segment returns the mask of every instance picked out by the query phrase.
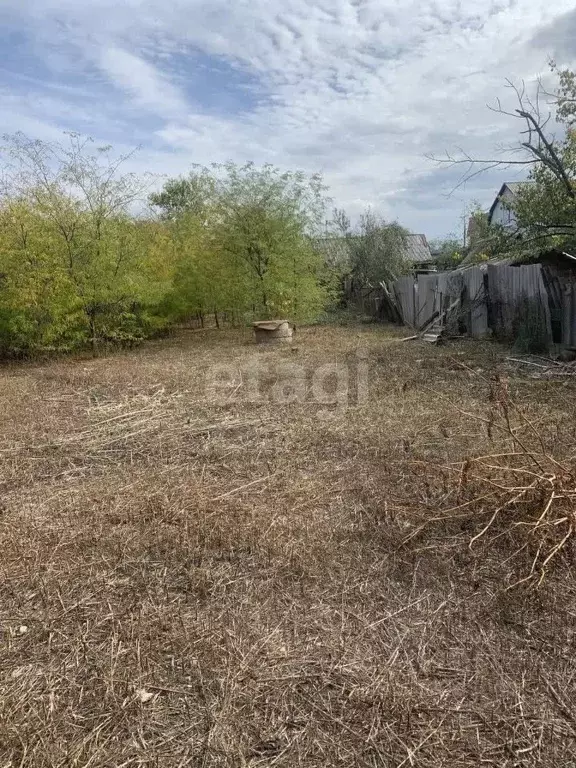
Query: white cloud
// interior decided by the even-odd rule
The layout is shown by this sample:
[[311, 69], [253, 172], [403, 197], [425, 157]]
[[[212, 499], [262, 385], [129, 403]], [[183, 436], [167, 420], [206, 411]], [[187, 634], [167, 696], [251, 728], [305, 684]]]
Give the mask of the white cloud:
[[[61, 0], [4, 0], [3, 10], [11, 9], [10, 21], [28, 32], [49, 67], [56, 58], [59, 78], [64, 76], [67, 60], [69, 72], [95, 86], [106, 103], [93, 109], [96, 138], [120, 137], [128, 145], [134, 136], [145, 145], [141, 162], [169, 173], [185, 171], [188, 163], [228, 159], [264, 161], [325, 173], [336, 203], [356, 212], [367, 203], [413, 227], [434, 235], [455, 227], [466, 198], [481, 197], [485, 204], [500, 183], [496, 177], [481, 180], [451, 199], [442, 196], [455, 176], [437, 173], [424, 154], [463, 145], [471, 154], [490, 155], [496, 143], [514, 139], [514, 121], [498, 118], [484, 106], [504, 91], [504, 78], [529, 79], [546, 67], [547, 54], [554, 53], [554, 34], [563, 34], [560, 16], [574, 8], [571, 0], [488, 0], [409, 0], [401, 4], [395, 0], [210, 0], [93, 0], [89, 3]], [[198, 87], [197, 56], [223, 57], [228, 66], [257, 80], [266, 99], [229, 113], [202, 108], [213, 86], [209, 71]], [[44, 100], [12, 116], [71, 129], [74, 111], [63, 109], [58, 117]], [[196, 90], [192, 94], [186, 76], [195, 74]], [[551, 47], [548, 51], [532, 42], [535, 37]], [[565, 34], [561, 46], [571, 45]], [[84, 112], [91, 101], [78, 105]]]
[[116, 47], [106, 47], [101, 52], [99, 62], [100, 66], [108, 75], [114, 85], [122, 89], [133, 99], [135, 106], [145, 109], [168, 119], [178, 115], [185, 116], [187, 111], [186, 102], [177, 89], [152, 66], [142, 59], [126, 51]]

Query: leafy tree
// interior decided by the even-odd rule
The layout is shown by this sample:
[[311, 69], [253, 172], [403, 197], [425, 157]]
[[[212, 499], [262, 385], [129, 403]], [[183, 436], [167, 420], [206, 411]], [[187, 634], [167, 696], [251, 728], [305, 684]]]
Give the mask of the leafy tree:
[[468, 246], [471, 248], [483, 247], [490, 238], [492, 234], [492, 229], [490, 225], [487, 212], [483, 210], [479, 203], [473, 203], [468, 224]]
[[43, 349], [65, 349], [73, 347], [82, 337], [82, 315], [81, 304], [61, 258], [58, 239], [53, 233], [47, 232], [44, 219], [35, 210], [23, 201], [4, 200], [0, 206], [0, 352], [3, 356], [28, 352]]
[[408, 232], [396, 222], [388, 223], [369, 209], [360, 218], [357, 230], [352, 237], [350, 245], [351, 275], [355, 286], [377, 285], [380, 281], [389, 281], [395, 279], [408, 271], [410, 266], [406, 257], [407, 236]]
[[162, 218], [169, 220], [173, 220], [182, 215], [189, 214], [200, 217], [205, 216], [215, 198], [215, 180], [209, 169], [194, 166], [194, 170], [187, 176], [168, 180], [161, 191], [150, 194], [149, 201], [152, 205], [160, 209]]
[[343, 209], [334, 208], [331, 225], [335, 228], [337, 233], [345, 237], [351, 237], [351, 220]]
[[90, 142], [72, 133], [64, 144], [33, 141], [20, 134], [5, 138], [6, 181], [0, 193], [0, 354], [26, 354], [45, 349], [70, 349], [90, 344], [95, 353], [106, 342], [131, 342], [148, 336], [169, 323], [213, 313], [217, 324], [223, 312], [234, 317], [288, 315], [303, 321], [321, 312], [332, 290], [329, 271], [312, 246], [312, 236], [318, 229], [326, 202], [321, 178], [266, 167], [226, 165], [194, 170], [187, 179], [170, 180], [151, 200], [161, 215], [154, 217], [140, 214], [149, 179], [124, 173], [121, 166], [128, 156], [115, 157], [109, 147], [93, 148]]
[[552, 96], [556, 103], [557, 116], [559, 121], [571, 127], [576, 121], [576, 73], [568, 69], [560, 70], [554, 62], [551, 62], [551, 70], [558, 76], [558, 84], [556, 92]]
[[509, 233], [503, 227], [489, 223], [487, 212], [483, 210], [478, 203], [474, 203], [470, 215], [468, 226], [468, 243], [463, 252], [464, 257], [463, 262], [468, 265], [485, 262], [509, 250], [510, 246]]
[[462, 243], [454, 237], [447, 237], [449, 238], [432, 240], [430, 243], [431, 252], [436, 255], [436, 263], [439, 270], [448, 270], [456, 268], [462, 260], [464, 255], [463, 252]]
[[555, 150], [562, 163], [564, 171], [569, 187], [547, 164], [541, 163], [534, 166], [529, 173], [529, 183], [521, 186], [516, 193], [514, 200], [514, 211], [519, 232], [519, 236], [507, 243], [511, 250], [535, 255], [543, 250], [555, 248], [572, 252], [576, 249], [576, 135], [572, 129], [568, 129], [562, 139], [556, 142]]
[[[461, 184], [484, 170], [519, 166], [527, 169], [529, 182], [518, 189], [513, 202], [518, 231], [510, 233], [494, 230], [490, 244], [491, 253], [534, 255], [551, 248], [576, 249], [576, 134], [574, 126], [576, 119], [576, 73], [568, 69], [560, 70], [552, 63], [552, 71], [558, 77], [555, 90], [548, 94], [539, 81], [534, 97], [527, 95], [525, 87], [519, 88], [508, 82], [516, 97], [517, 106], [512, 112], [503, 109], [499, 100], [496, 111], [520, 120], [523, 128], [519, 144], [511, 146], [509, 156], [484, 160], [475, 159], [466, 154], [459, 157], [446, 156], [438, 161], [453, 164], [462, 164], [468, 168], [461, 178]], [[542, 104], [551, 100], [555, 108], [556, 130], [551, 130], [552, 113], [543, 113]]]
[[[195, 171], [198, 184], [211, 190], [211, 196], [201, 212], [202, 224], [206, 229], [205, 236], [199, 239], [197, 229], [193, 235], [196, 245], [183, 246], [183, 234], [194, 216], [197, 223], [200, 214], [194, 207], [174, 219], [174, 234], [179, 240], [181, 253], [193, 251], [195, 255], [179, 264], [180, 286], [178, 290], [180, 304], [201, 306], [209, 311], [228, 310], [240, 313], [251, 312], [264, 317], [288, 313], [298, 319], [306, 319], [319, 312], [328, 297], [322, 279], [322, 263], [312, 248], [309, 236], [319, 229], [326, 203], [321, 177], [316, 175], [309, 177], [300, 172], [283, 172], [270, 165], [258, 167], [251, 163], [241, 166], [227, 163]], [[174, 189], [169, 181], [163, 190], [167, 193]], [[188, 300], [184, 294], [183, 285], [187, 286]], [[201, 253], [196, 246], [201, 241]]]
[[[49, 262], [48, 272], [58, 277], [58, 285], [64, 280], [75, 298], [76, 318], [95, 352], [103, 339], [131, 339], [145, 335], [149, 318], [144, 310], [159, 299], [156, 283], [149, 279], [149, 233], [131, 214], [131, 208], [142, 196], [146, 183], [132, 174], [122, 174], [119, 169], [127, 157], [113, 158], [108, 147], [98, 148], [94, 154], [89, 152], [89, 142], [72, 133], [66, 145], [31, 140], [20, 134], [5, 138], [11, 173], [5, 195], [11, 225], [15, 232], [28, 232], [33, 221], [32, 231], [41, 233], [40, 239], [20, 237], [19, 252], [25, 251], [36, 263]], [[33, 315], [45, 300], [38, 291], [29, 291], [29, 312]], [[40, 280], [39, 273], [29, 270], [27, 280]]]

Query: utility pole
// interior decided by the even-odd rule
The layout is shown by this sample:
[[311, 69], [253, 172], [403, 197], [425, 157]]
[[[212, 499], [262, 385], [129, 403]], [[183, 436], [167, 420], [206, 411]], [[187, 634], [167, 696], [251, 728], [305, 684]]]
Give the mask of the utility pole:
[[466, 213], [467, 212], [464, 212], [461, 217], [461, 219], [463, 223], [463, 248], [465, 249], [467, 245], [467, 223], [468, 217]]

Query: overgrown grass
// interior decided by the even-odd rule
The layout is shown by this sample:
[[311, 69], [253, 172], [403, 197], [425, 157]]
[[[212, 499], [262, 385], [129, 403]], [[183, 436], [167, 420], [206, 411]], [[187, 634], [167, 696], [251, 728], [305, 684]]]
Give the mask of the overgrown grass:
[[[571, 766], [576, 746], [573, 635], [576, 604], [569, 532], [573, 505], [574, 381], [521, 378], [507, 367], [503, 348], [463, 341], [441, 348], [397, 340], [402, 330], [361, 326], [298, 329], [295, 352], [285, 347], [256, 349], [247, 331], [195, 331], [112, 358], [8, 367], [0, 378], [2, 483], [0, 516], [2, 635], [0, 658], [0, 765], [13, 766], [435, 766]], [[309, 394], [299, 402], [275, 403], [282, 383], [297, 364], [308, 389], [319, 365], [342, 364], [349, 370], [349, 404], [317, 403]], [[358, 401], [359, 346], [369, 355], [369, 395]], [[214, 364], [233, 364], [232, 376], [214, 378]], [[249, 387], [259, 366], [260, 398]]]

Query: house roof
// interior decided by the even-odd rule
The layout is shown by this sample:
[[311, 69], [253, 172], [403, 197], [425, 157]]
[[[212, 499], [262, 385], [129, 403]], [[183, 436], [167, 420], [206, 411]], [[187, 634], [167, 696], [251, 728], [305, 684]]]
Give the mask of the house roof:
[[349, 238], [338, 236], [326, 236], [313, 239], [313, 243], [316, 249], [329, 261], [334, 264], [346, 263], [350, 253], [350, 247]]
[[423, 234], [408, 234], [406, 240], [406, 259], [415, 264], [425, 263], [433, 260], [429, 245], [425, 235]]
[[[350, 244], [357, 236], [353, 235], [348, 237], [336, 236], [328, 236], [314, 239], [314, 244], [318, 251], [333, 262], [343, 262], [350, 256]], [[404, 256], [406, 260], [414, 264], [420, 264], [433, 261], [433, 257], [425, 234], [412, 234], [410, 233], [406, 235], [406, 250]]]
[[503, 183], [492, 204], [488, 212], [488, 221], [491, 222], [493, 213], [498, 203], [505, 192], [507, 188], [513, 196], [515, 195], [519, 189], [528, 184], [533, 183], [529, 181], [520, 181], [518, 182], [507, 182]]

